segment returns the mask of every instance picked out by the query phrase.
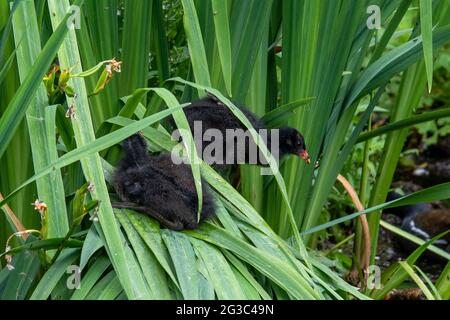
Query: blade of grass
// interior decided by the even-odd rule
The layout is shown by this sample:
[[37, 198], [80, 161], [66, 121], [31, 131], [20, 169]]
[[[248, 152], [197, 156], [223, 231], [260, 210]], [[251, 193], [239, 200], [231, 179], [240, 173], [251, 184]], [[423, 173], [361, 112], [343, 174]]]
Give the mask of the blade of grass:
[[184, 9], [183, 21], [190, 54], [190, 58], [192, 61], [192, 65], [196, 82], [203, 85], [211, 86], [211, 82], [209, 72], [205, 51], [203, 39], [195, 7], [193, 0], [182, 0], [183, 9]]
[[100, 279], [90, 291], [86, 297], [85, 300], [94, 300], [98, 299], [100, 295], [104, 292], [107, 286], [115, 279], [117, 279], [117, 276], [114, 270], [110, 270], [105, 276]]
[[[101, 0], [97, 1], [87, 1], [81, 11], [81, 24], [80, 28], [76, 30], [82, 65], [84, 70], [100, 61], [108, 60], [119, 56], [119, 47], [121, 47], [119, 40], [119, 21], [121, 17], [117, 13], [123, 13], [119, 5], [117, 0]], [[90, 101], [92, 105], [91, 111], [95, 129], [97, 129], [104, 120], [114, 115], [118, 112], [119, 86], [120, 75], [114, 75], [100, 95], [91, 96]], [[89, 77], [85, 79], [87, 89], [90, 93], [94, 91], [97, 83], [97, 77]], [[124, 66], [123, 65], [124, 72], [127, 72], [130, 66]], [[145, 59], [145, 54], [138, 58]], [[137, 63], [131, 66], [136, 69]], [[128, 64], [128, 60], [123, 63]], [[141, 86], [145, 86], [144, 82]]]
[[[7, 273], [7, 278], [3, 281], [5, 281], [3, 290], [1, 290], [2, 284], [0, 286], [0, 299], [5, 300], [22, 300], [26, 299], [36, 277], [37, 277], [40, 270], [40, 263], [38, 254], [36, 252], [24, 251], [13, 257], [11, 264], [14, 268], [13, 270], [4, 269]], [[32, 241], [35, 240], [34, 236], [30, 236], [28, 241]]]
[[193, 246], [198, 257], [203, 260], [207, 270], [208, 278], [211, 282], [217, 295], [218, 299], [222, 300], [239, 299], [249, 299], [245, 295], [238, 281], [228, 263], [219, 250], [210, 245], [196, 239], [190, 239]]
[[[93, 198], [99, 201], [99, 207], [98, 216], [100, 224], [99, 225], [105, 237], [107, 250], [118, 277], [129, 299], [137, 299], [144, 298], [149, 296], [149, 292], [147, 287], [143, 286], [141, 280], [143, 277], [136, 265], [136, 261], [127, 257], [126, 252], [128, 247], [124, 247], [121, 238], [121, 234], [112, 209], [100, 159], [97, 153], [81, 158], [81, 164], [86, 180], [95, 186], [91, 194]], [[66, 97], [68, 106], [76, 106], [76, 117], [71, 120], [77, 145], [77, 150], [91, 142], [95, 143], [95, 136], [93, 126], [85, 84], [83, 78], [73, 78], [69, 80], [69, 84], [77, 95], [76, 97]], [[71, 68], [73, 73], [78, 73], [82, 71], [79, 63], [81, 62], [76, 36], [74, 30], [70, 30], [67, 37], [58, 52], [58, 56], [61, 68]], [[48, 5], [53, 29], [61, 21], [67, 11], [69, 10], [70, 4], [68, 0], [61, 1], [49, 0]]]
[[70, 299], [73, 300], [83, 300], [101, 277], [107, 269], [111, 264], [110, 260], [104, 256], [100, 256], [95, 260], [86, 273], [82, 278], [80, 284], [80, 288], [74, 291], [74, 292]]
[[430, 93], [432, 88], [433, 74], [433, 34], [432, 30], [433, 26], [432, 17], [432, 1], [424, 0], [419, 0], [420, 16], [421, 30], [423, 41], [423, 50], [426, 72], [427, 75], [428, 89]]
[[98, 234], [95, 227], [91, 226], [83, 243], [80, 260], [80, 271], [83, 271], [84, 268], [87, 264], [89, 260], [94, 254], [96, 252], [102, 247], [104, 246], [104, 244], [102, 240]]
[[148, 72], [150, 44], [150, 35], [152, 34], [151, 25], [151, 19], [153, 19], [152, 11], [153, 1], [142, 1], [126, 0], [124, 3], [124, 21], [122, 41], [122, 57], [123, 65], [120, 77], [119, 97], [128, 95], [137, 88], [147, 87]]
[[[403, 268], [401, 268], [397, 263], [383, 272], [382, 278], [382, 282], [383, 286], [379, 289], [373, 289], [370, 293], [371, 296], [376, 299], [380, 299], [384, 297], [392, 290], [400, 285], [406, 279], [408, 275]], [[436, 236], [430, 240], [426, 242], [409, 255], [406, 261], [409, 265], [413, 265], [417, 260], [423, 254], [427, 247], [437, 240], [445, 236], [450, 231], [447, 231]]]
[[60, 256], [57, 260], [47, 271], [39, 282], [37, 286], [30, 297], [30, 300], [46, 300], [50, 295], [53, 290], [56, 286], [58, 282], [65, 278], [63, 276], [69, 276], [66, 272], [68, 267], [74, 263], [78, 259], [79, 255], [79, 250], [75, 249], [66, 249]]
[[308, 104], [316, 99], [315, 97], [309, 97], [292, 102], [278, 107], [269, 112], [265, 113], [261, 119], [268, 127], [273, 128], [281, 126], [286, 125], [288, 121], [294, 114], [297, 108], [304, 106]]
[[410, 277], [418, 286], [422, 291], [425, 296], [428, 300], [435, 300], [435, 298], [417, 274], [415, 273], [413, 269], [407, 262], [403, 261], [399, 261], [399, 265], [407, 272]]
[[436, 288], [437, 288], [440, 295], [441, 295], [442, 299], [446, 300], [450, 299], [450, 260], [446, 265], [444, 269], [439, 277], [436, 282]]
[[3, 28], [1, 35], [2, 35], [0, 41], [0, 65], [4, 65], [4, 57], [6, 45], [11, 32], [12, 24], [12, 18], [14, 14], [15, 11], [22, 0], [14, 0], [12, 3], [11, 8], [9, 12], [9, 16], [5, 26]]
[[270, 300], [271, 298], [269, 294], [266, 291], [254, 277], [240, 260], [230, 253], [226, 251], [223, 251], [224, 256], [226, 257], [228, 261], [232, 263], [233, 265], [242, 275], [255, 289], [258, 293], [261, 298], [265, 300]]
[[[56, 53], [63, 41], [68, 31], [66, 22], [70, 14], [67, 14], [61, 18], [61, 22], [55, 27], [55, 31], [45, 45], [37, 57], [27, 76], [22, 83], [0, 119], [0, 156], [2, 156], [14, 134], [33, 98], [36, 91], [42, 83], [42, 78], [47, 71]], [[78, 5], [80, 5], [82, 1], [77, 1]]]
[[[168, 275], [177, 288], [180, 288], [177, 280], [174, 274], [170, 263], [169, 254], [166, 248], [163, 244], [158, 223], [147, 216], [140, 214], [127, 210], [128, 217], [135, 229], [155, 256], [157, 260], [162, 267]], [[114, 211], [120, 211], [119, 209]]]
[[232, 70], [231, 47], [231, 40], [229, 22], [229, 17], [228, 8], [229, 4], [228, 1], [220, 0], [212, 0], [212, 6], [214, 18], [215, 31], [222, 71], [225, 83], [225, 87], [229, 96], [231, 96], [232, 92]]
[[397, 9], [389, 24], [384, 32], [382, 37], [377, 45], [374, 53], [371, 60], [374, 61], [380, 58], [382, 54], [400, 23], [406, 13], [410, 7], [412, 0], [402, 0]]
[[123, 290], [120, 283], [119, 279], [115, 276], [105, 287], [98, 296], [92, 296], [93, 299], [100, 300], [114, 300]]
[[164, 300], [171, 299], [166, 275], [163, 269], [149, 248], [142, 239], [139, 234], [134, 228], [131, 222], [123, 211], [117, 211], [117, 216], [122, 226], [125, 230], [128, 238], [138, 259], [140, 265], [149, 287], [152, 293], [152, 299], [160, 299]]
[[252, 246], [243, 241], [238, 239], [219, 228], [209, 225], [195, 231], [187, 231], [186, 233], [194, 237], [211, 243], [225, 249], [230, 250], [236, 254], [242, 259], [256, 268], [288, 292], [298, 299], [316, 299], [316, 294], [310, 286], [291, 265]]
[[405, 196], [398, 199], [377, 205], [366, 209], [366, 210], [358, 212], [339, 218], [333, 220], [324, 224], [319, 225], [315, 227], [309, 229], [301, 233], [302, 235], [314, 233], [328, 228], [330, 227], [355, 218], [363, 214], [368, 214], [386, 208], [394, 207], [418, 203], [423, 202], [429, 202], [446, 199], [450, 198], [450, 182], [441, 184], [425, 189], [419, 191]]
[[189, 300], [196, 300], [201, 299], [201, 292], [199, 292], [200, 286], [200, 276], [196, 266], [197, 264], [194, 251], [194, 249], [185, 234], [163, 230], [161, 233], [162, 238], [168, 250], [175, 269], [182, 294], [184, 299]]
[[[245, 102], [247, 106], [250, 106], [250, 111], [259, 116], [266, 112], [267, 82], [267, 67], [268, 53], [267, 49], [268, 45], [269, 23], [262, 25], [263, 33], [263, 38], [260, 44], [252, 72], [253, 73], [249, 85], [248, 93]], [[263, 213], [264, 192], [263, 187], [264, 177], [261, 173], [260, 167], [251, 165], [240, 165], [240, 191], [245, 198], [252, 204], [257, 211]]]
[[[426, 241], [403, 230], [393, 225], [386, 222], [387, 221], [380, 220], [380, 226], [392, 232], [409, 240], [414, 243], [418, 244], [419, 246], [424, 244]], [[433, 245], [428, 245], [427, 249], [436, 254], [450, 261], [450, 254], [444, 250], [440, 248]]]
[[425, 281], [429, 288], [431, 288], [433, 296], [434, 296], [436, 300], [442, 300], [442, 298], [439, 293], [437, 289], [429, 278], [418, 266], [414, 265], [413, 267], [420, 275]]
[[[36, 91], [34, 101], [26, 111], [26, 116], [31, 145], [33, 146], [32, 151], [34, 168], [35, 172], [39, 171], [57, 158], [55, 131], [55, 116], [56, 106], [47, 109], [48, 104], [47, 93], [42, 83]], [[30, 66], [34, 64], [36, 58], [41, 50], [39, 38], [39, 33], [34, 5], [33, 1], [22, 1], [20, 5], [18, 6], [13, 18], [13, 26], [16, 42], [19, 74], [22, 82], [30, 74], [31, 70]], [[57, 237], [62, 237], [66, 235], [69, 229], [65, 200], [64, 188], [61, 174], [59, 170], [55, 170], [47, 176], [36, 181], [39, 199], [46, 202], [48, 206], [48, 232], [46, 236], [50, 238]], [[23, 41], [18, 42], [19, 36], [24, 35]]]
[[232, 58], [232, 95], [235, 100], [241, 102], [245, 101], [249, 89], [254, 67], [258, 56], [263, 38], [268, 36], [267, 32], [270, 20], [270, 16], [273, 0], [249, 0], [247, 1], [232, 1], [231, 14], [229, 21], [230, 27]]
[[154, 0], [153, 3], [153, 9], [154, 14], [152, 18], [153, 28], [155, 30], [156, 36], [152, 36], [153, 45], [156, 52], [157, 61], [157, 65], [159, 76], [160, 85], [162, 86], [163, 82], [170, 77], [169, 56], [169, 52], [166, 34], [165, 22], [163, 10], [163, 0]]
[[49, 250], [59, 248], [64, 241], [64, 248], [78, 248], [82, 247], [83, 243], [82, 241], [75, 239], [69, 239], [69, 240], [62, 238], [51, 238], [53, 239], [37, 240], [30, 242], [28, 242], [12, 248], [0, 254], [0, 257], [21, 252], [28, 250], [41, 250], [39, 249]]
[[17, 51], [13, 51], [13, 53], [11, 53], [7, 60], [0, 70], [0, 85], [1, 85], [13, 64], [16, 52]]
[[357, 143], [362, 142], [387, 133], [398, 130], [406, 128], [422, 123], [443, 118], [450, 116], [450, 108], [445, 108], [438, 110], [432, 111], [412, 116], [411, 117], [388, 124], [371, 131], [362, 134], [357, 138]]

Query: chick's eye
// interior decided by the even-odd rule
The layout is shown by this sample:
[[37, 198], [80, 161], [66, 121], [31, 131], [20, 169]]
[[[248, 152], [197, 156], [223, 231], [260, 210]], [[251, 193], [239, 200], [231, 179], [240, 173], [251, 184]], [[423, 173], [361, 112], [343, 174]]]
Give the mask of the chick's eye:
[[129, 182], [126, 184], [126, 188], [128, 192], [128, 193], [133, 195], [136, 194], [140, 194], [138, 193], [142, 192], [142, 187], [140, 183], [138, 182]]

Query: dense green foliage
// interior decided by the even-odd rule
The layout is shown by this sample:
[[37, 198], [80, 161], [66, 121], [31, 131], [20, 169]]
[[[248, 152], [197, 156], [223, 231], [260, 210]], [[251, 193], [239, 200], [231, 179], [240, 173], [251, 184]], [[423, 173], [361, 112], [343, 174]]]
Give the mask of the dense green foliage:
[[[428, 298], [450, 298], [449, 264], [435, 284], [429, 283], [412, 266], [424, 251], [430, 249], [449, 260], [448, 254], [419, 239], [420, 247], [403, 263], [394, 265], [382, 275], [383, 288], [360, 290], [345, 281], [346, 270], [337, 258], [316, 250], [319, 243], [343, 223], [355, 230], [354, 266], [363, 254], [363, 234], [356, 218], [363, 213], [344, 212], [353, 206], [336, 180], [340, 173], [351, 181], [366, 209], [371, 235], [371, 260], [373, 264], [383, 207], [450, 198], [450, 182], [436, 185], [396, 201], [385, 203], [403, 147], [413, 125], [443, 135], [448, 133], [450, 8], [444, 0], [335, 0], [98, 0], [94, 1], [44, 0], [0, 0], [0, 191], [6, 199], [0, 199], [0, 247], [5, 248], [0, 275], [0, 299], [379, 299], [411, 277]], [[212, 187], [217, 204], [217, 217], [193, 231], [176, 232], [160, 228], [156, 221], [139, 213], [111, 208], [111, 177], [121, 151], [117, 144], [141, 129], [154, 153], [171, 149], [176, 145], [167, 132], [164, 119], [172, 113], [179, 128], [187, 127], [181, 107], [209, 91], [235, 111], [229, 96], [274, 125], [293, 125], [304, 134], [313, 165], [308, 165], [293, 157], [283, 160], [279, 173], [263, 177], [258, 166], [241, 165], [239, 186], [204, 163], [191, 165], [199, 191], [202, 176]], [[66, 271], [73, 265], [81, 267], [81, 284], [78, 290], [66, 285], [74, 281]], [[370, 131], [371, 117], [378, 113], [389, 116], [389, 125]], [[369, 5], [379, 5], [381, 29], [369, 28], [366, 22], [373, 18]], [[46, 203], [39, 213], [32, 204], [37, 199]], [[185, 146], [194, 151], [192, 138], [188, 134]], [[235, 114], [250, 127], [242, 112]], [[79, 25], [68, 27], [73, 18]], [[440, 100], [438, 108], [428, 106]]]

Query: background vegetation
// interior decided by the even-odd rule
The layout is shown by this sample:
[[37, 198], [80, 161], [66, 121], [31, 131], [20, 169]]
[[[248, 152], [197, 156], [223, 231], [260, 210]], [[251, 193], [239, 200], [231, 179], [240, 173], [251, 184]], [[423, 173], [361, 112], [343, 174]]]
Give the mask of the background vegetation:
[[[4, 215], [0, 216], [0, 246], [5, 249], [0, 274], [0, 298], [7, 299], [379, 299], [411, 278], [429, 299], [450, 298], [449, 263], [434, 285], [413, 265], [422, 253], [430, 248], [448, 260], [449, 254], [425, 242], [406, 261], [392, 265], [383, 275], [382, 287], [372, 290], [361, 280], [362, 291], [344, 280], [349, 268], [342, 268], [341, 259], [318, 249], [340, 222], [355, 231], [354, 271], [364, 253], [363, 237], [353, 205], [336, 179], [339, 173], [351, 181], [366, 209], [371, 235], [371, 261], [373, 265], [383, 207], [450, 198], [450, 183], [440, 184], [389, 203], [384, 203], [411, 126], [435, 123], [437, 135], [449, 129], [435, 120], [449, 118], [448, 97], [450, 10], [447, 1], [377, 0], [364, 1], [336, 0], [179, 0], [112, 0], [78, 1], [58, 0], [0, 0], [0, 190], [6, 199], [0, 202]], [[239, 186], [233, 185], [206, 164], [193, 165], [194, 176], [200, 175], [213, 187], [218, 206], [217, 218], [194, 231], [177, 232], [161, 229], [153, 219], [131, 211], [111, 209], [110, 179], [120, 153], [119, 142], [142, 129], [154, 153], [174, 147], [165, 127], [164, 118], [173, 113], [184, 127], [181, 105], [209, 91], [233, 107], [226, 97], [239, 101], [274, 126], [289, 124], [303, 132], [314, 167], [291, 157], [282, 163], [280, 175], [262, 176], [258, 167], [242, 165]], [[381, 30], [367, 28], [368, 5], [378, 5], [381, 10]], [[81, 287], [76, 291], [66, 285], [73, 280], [67, 272], [69, 265], [81, 266]], [[371, 119], [379, 114], [389, 118], [390, 127], [371, 130]], [[80, 13], [80, 28], [70, 30], [65, 23]], [[444, 100], [436, 110], [425, 107], [437, 99]], [[32, 204], [37, 199], [47, 204], [38, 212]]]

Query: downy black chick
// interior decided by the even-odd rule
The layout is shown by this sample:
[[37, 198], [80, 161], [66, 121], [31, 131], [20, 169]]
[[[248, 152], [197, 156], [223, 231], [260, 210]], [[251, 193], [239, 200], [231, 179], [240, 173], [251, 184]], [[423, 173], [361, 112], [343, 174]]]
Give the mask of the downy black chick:
[[[191, 130], [194, 136], [194, 121], [201, 122], [202, 130], [202, 137], [205, 137], [205, 131], [209, 129], [214, 129], [218, 130], [223, 138], [223, 155], [213, 155], [214, 160], [202, 159], [210, 164], [217, 163], [224, 164], [253, 163], [264, 165], [268, 164], [258, 151], [255, 158], [250, 156], [250, 150], [258, 150], [252, 138], [248, 135], [245, 139], [245, 149], [238, 149], [237, 137], [232, 141], [226, 141], [226, 129], [238, 130], [240, 129], [245, 132], [247, 130], [243, 123], [221, 102], [213, 96], [209, 96], [195, 101], [183, 109], [187, 118]], [[278, 155], [279, 159], [288, 154], [293, 154], [302, 158], [308, 163], [310, 163], [309, 155], [306, 149], [304, 138], [297, 129], [289, 127], [284, 127], [279, 129], [279, 142]], [[242, 106], [237, 106], [241, 110], [258, 133], [265, 129], [267, 130], [267, 140], [264, 140], [269, 151], [274, 152], [271, 148], [272, 147], [271, 134], [262, 120]], [[202, 140], [202, 150], [197, 151], [203, 155], [205, 150], [214, 140], [210, 142]], [[233, 151], [232, 163], [227, 160], [227, 154]], [[255, 160], [257, 162], [249, 162]]]
[[[124, 154], [119, 163], [114, 179], [114, 186], [118, 195], [123, 202], [114, 203], [113, 207], [130, 209], [147, 214], [156, 219], [167, 228], [175, 230], [194, 229], [198, 227], [197, 218], [198, 199], [191, 168], [185, 164], [175, 164], [172, 160], [170, 153], [165, 153], [155, 156], [148, 155], [146, 142], [140, 134], [134, 134], [122, 143]], [[208, 189], [207, 183], [202, 180], [202, 202], [201, 221], [214, 216], [214, 202]]]
[[[450, 210], [443, 208], [433, 208], [431, 204], [425, 203], [416, 203], [418, 204], [408, 205], [385, 209], [383, 212], [395, 215], [402, 219], [401, 228], [406, 231], [426, 241], [430, 240], [435, 236], [450, 229]], [[450, 234], [444, 237], [439, 239], [433, 243], [435, 245], [450, 253]], [[402, 237], [398, 237], [401, 246], [405, 251], [412, 252], [417, 246], [408, 240]], [[390, 192], [387, 197], [387, 201], [391, 201], [399, 198], [402, 196], [395, 192]], [[433, 254], [427, 252], [425, 255], [434, 260], [440, 260], [440, 258]]]

